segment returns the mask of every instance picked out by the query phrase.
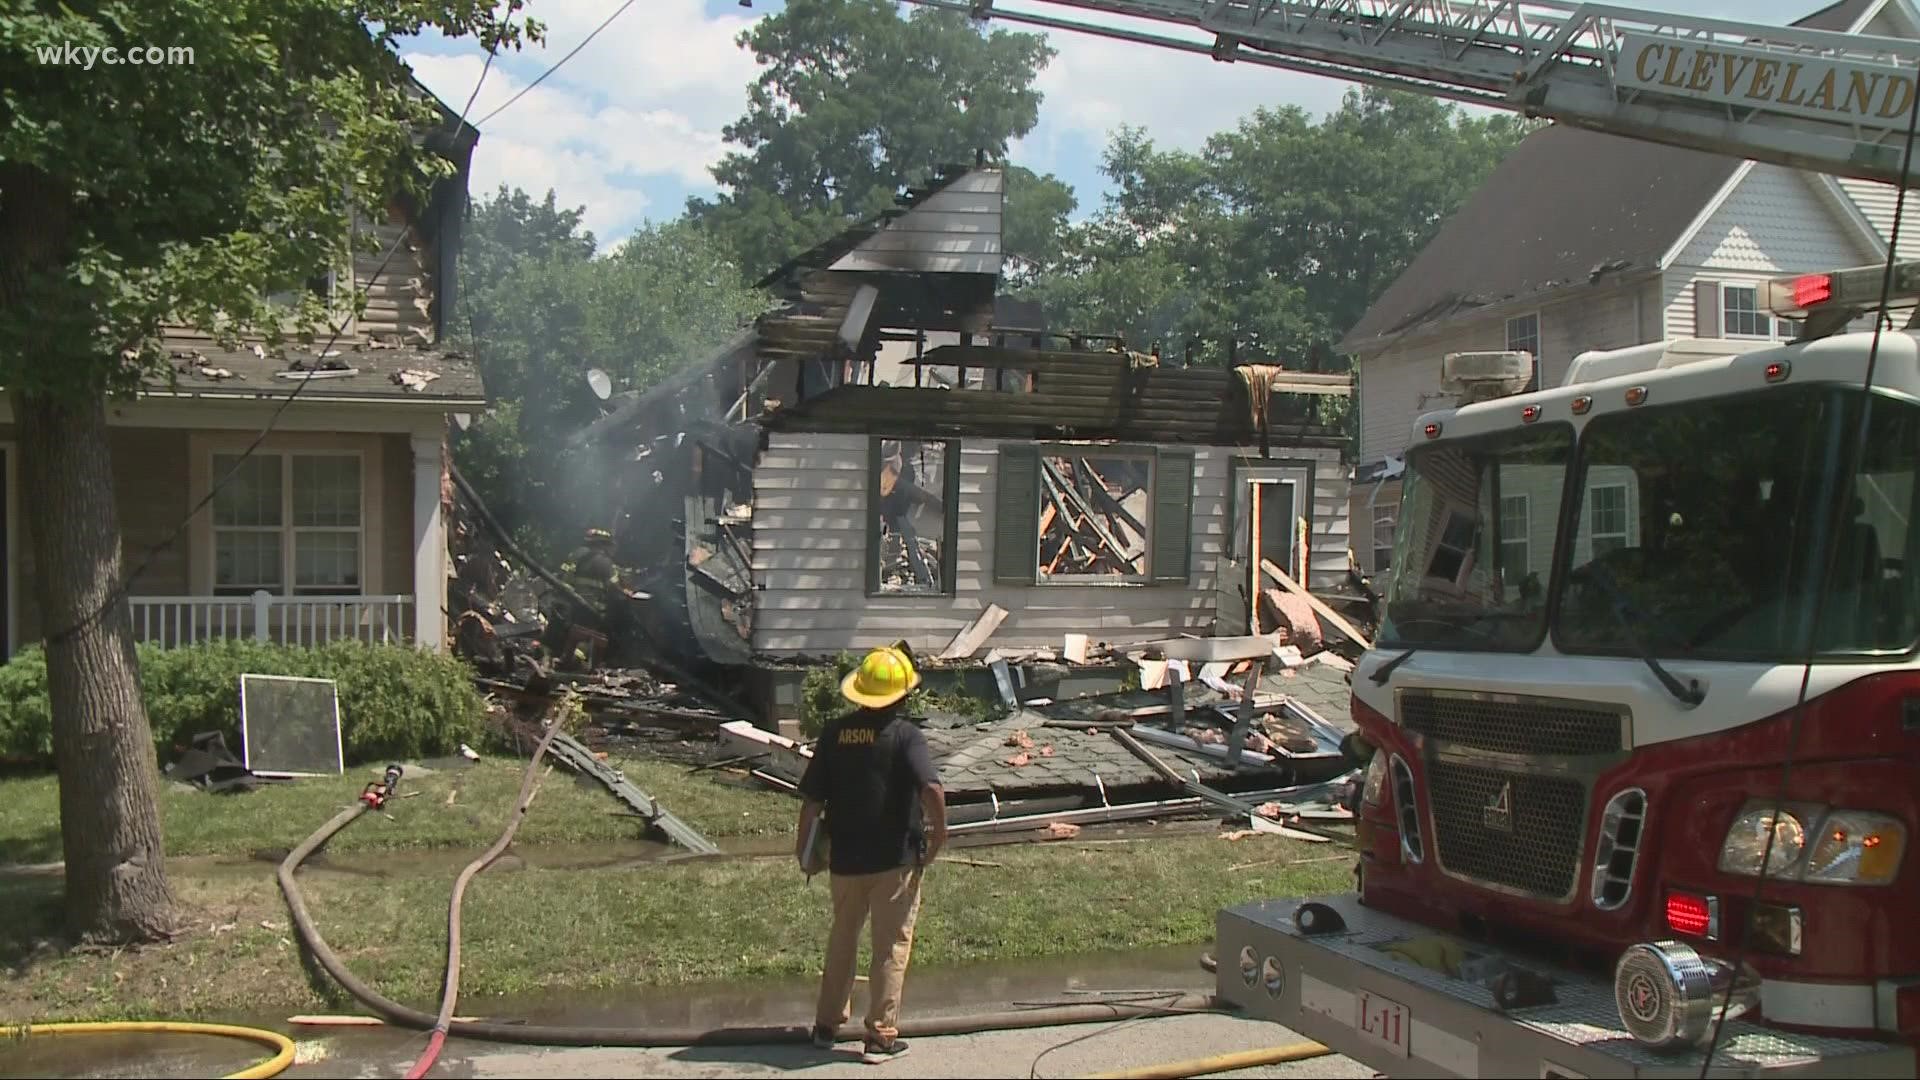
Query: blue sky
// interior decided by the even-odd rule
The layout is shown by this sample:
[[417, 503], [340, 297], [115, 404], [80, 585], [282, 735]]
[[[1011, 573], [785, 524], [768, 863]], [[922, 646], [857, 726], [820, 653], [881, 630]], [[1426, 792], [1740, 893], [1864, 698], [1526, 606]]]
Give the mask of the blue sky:
[[[540, 196], [552, 187], [563, 206], [586, 205], [589, 225], [604, 245], [616, 241], [646, 221], [675, 217], [689, 195], [714, 191], [707, 169], [725, 150], [720, 129], [744, 111], [746, 86], [758, 73], [753, 59], [733, 41], [754, 20], [782, 7], [780, 0], [756, 0], [750, 10], [735, 0], [639, 0], [553, 76], [481, 127], [472, 187], [477, 198], [505, 182]], [[1075, 187], [1083, 214], [1097, 207], [1104, 189], [1097, 165], [1108, 133], [1121, 123], [1142, 125], [1161, 146], [1191, 148], [1262, 105], [1296, 104], [1318, 115], [1336, 106], [1351, 84], [1072, 33], [1048, 32], [1059, 54], [1038, 80], [1045, 96], [1038, 127], [1012, 149], [1013, 162], [1060, 176]], [[479, 121], [585, 38], [622, 0], [530, 0], [528, 13], [548, 26], [547, 43], [496, 59], [469, 116]], [[468, 100], [485, 56], [475, 45], [434, 37], [418, 38], [402, 51], [425, 84], [457, 111]], [[1632, 5], [1653, 11], [1783, 24], [1822, 6], [1821, 0], [1645, 0]]]

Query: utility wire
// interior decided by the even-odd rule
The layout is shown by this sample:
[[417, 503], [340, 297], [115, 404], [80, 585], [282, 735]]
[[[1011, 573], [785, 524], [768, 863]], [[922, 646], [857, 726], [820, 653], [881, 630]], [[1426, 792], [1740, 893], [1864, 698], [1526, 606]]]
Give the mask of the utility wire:
[[[63, 641], [95, 624], [126, 598], [133, 584], [146, 572], [161, 553], [171, 548], [194, 519], [237, 475], [245, 463], [274, 431], [286, 410], [313, 379], [313, 371], [307, 377], [296, 381], [291, 391], [281, 400], [261, 430], [224, 475], [211, 485], [205, 495], [193, 505], [163, 540], [149, 547], [133, 571], [125, 575], [99, 605], [67, 627], [45, 636], [47, 644]], [[497, 46], [488, 48], [488, 56], [455, 126], [456, 133], [466, 126], [466, 116], [484, 83], [497, 53]], [[403, 227], [367, 280], [368, 287], [379, 279], [408, 235]], [[331, 335], [317, 352], [317, 357], [323, 359], [331, 352], [351, 319], [350, 314], [331, 327]]]
[[486, 124], [537, 86], [570, 60], [633, 4], [635, 0], [626, 0], [572, 49], [509, 99], [476, 122], [476, 126]]
[[[1843, 510], [1851, 505], [1869, 442], [1874, 401], [1873, 386], [1894, 281], [1902, 225], [1917, 134], [1920, 130], [1920, 95], [1914, 96], [1905, 137], [1901, 178], [1889, 232], [1881, 292], [1862, 387], [1862, 407], [1855, 438], [1844, 463], [1837, 495], [1827, 514], [1824, 564], [1814, 582], [1813, 603], [1809, 621], [1802, 675], [1792, 716], [1779, 784], [1772, 803], [1767, 836], [1748, 911], [1758, 912], [1768, 878], [1781, 810], [1788, 797], [1791, 778], [1803, 727], [1812, 669], [1819, 647], [1820, 622], [1828, 589], [1838, 565], [1839, 529], [1844, 522]], [[1702, 1080], [1707, 1077], [1721, 1040], [1735, 986], [1750, 951], [1752, 915], [1741, 935], [1727, 987], [1699, 1073]]]

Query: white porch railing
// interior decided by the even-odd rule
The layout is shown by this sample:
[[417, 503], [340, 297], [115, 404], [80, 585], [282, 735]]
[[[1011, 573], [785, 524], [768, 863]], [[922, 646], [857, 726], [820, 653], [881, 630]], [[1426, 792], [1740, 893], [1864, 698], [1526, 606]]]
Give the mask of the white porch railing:
[[348, 638], [374, 644], [412, 640], [414, 597], [409, 595], [351, 596], [278, 596], [262, 591], [246, 596], [138, 596], [128, 597], [135, 639], [171, 648], [217, 639], [239, 639], [312, 646]]

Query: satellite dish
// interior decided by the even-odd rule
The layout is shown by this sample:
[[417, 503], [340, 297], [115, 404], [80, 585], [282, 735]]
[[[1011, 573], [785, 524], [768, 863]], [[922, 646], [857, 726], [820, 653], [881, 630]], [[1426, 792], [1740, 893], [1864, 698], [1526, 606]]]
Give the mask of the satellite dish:
[[604, 402], [611, 396], [612, 384], [610, 376], [598, 367], [590, 369], [587, 373], [587, 381], [595, 396]]
[[472, 422], [472, 417], [470, 413], [454, 413], [454, 419], [457, 426], [463, 432], [469, 430]]

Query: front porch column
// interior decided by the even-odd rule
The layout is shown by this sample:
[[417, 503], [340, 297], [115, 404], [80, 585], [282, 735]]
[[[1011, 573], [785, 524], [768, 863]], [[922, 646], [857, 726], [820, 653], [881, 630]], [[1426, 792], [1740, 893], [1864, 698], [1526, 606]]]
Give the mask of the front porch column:
[[414, 555], [413, 592], [416, 602], [414, 637], [420, 647], [439, 651], [445, 648], [447, 577], [447, 540], [445, 522], [442, 514], [443, 442], [440, 434], [415, 434], [411, 441], [413, 460], [413, 531]]

